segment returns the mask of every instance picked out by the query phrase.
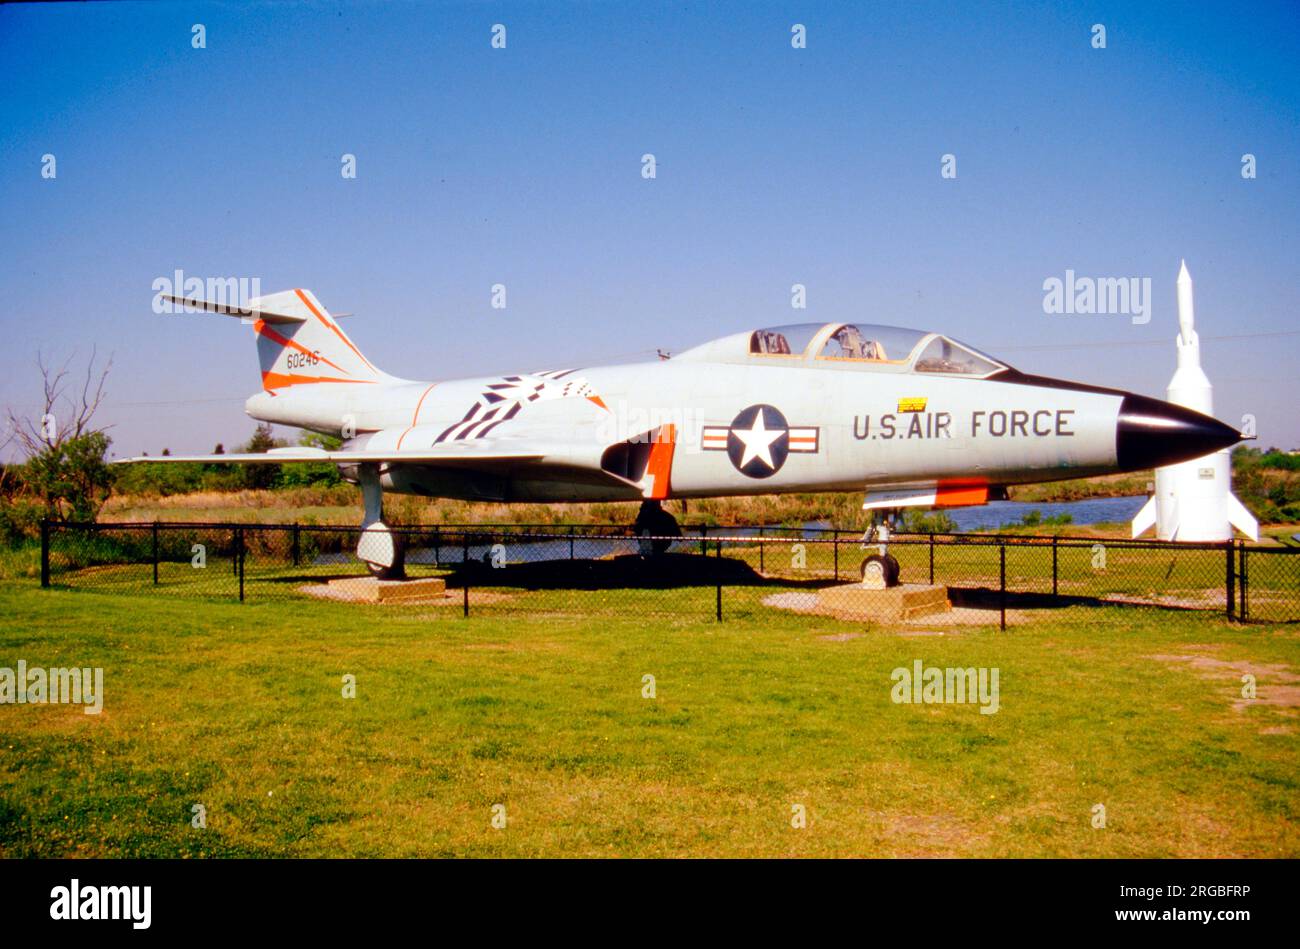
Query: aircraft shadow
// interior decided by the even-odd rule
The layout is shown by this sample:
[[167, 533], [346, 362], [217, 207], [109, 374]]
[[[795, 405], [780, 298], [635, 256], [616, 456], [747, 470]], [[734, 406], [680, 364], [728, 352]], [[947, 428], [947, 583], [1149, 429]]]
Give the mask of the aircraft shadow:
[[498, 569], [477, 561], [451, 565], [453, 572], [448, 586], [459, 586], [467, 580], [472, 585], [538, 590], [549, 589], [613, 590], [620, 589], [659, 589], [725, 586], [819, 588], [830, 584], [823, 577], [798, 580], [764, 576], [743, 560], [695, 554], [667, 553], [658, 557], [644, 559], [636, 555], [623, 555], [597, 560], [556, 560], [508, 564]]

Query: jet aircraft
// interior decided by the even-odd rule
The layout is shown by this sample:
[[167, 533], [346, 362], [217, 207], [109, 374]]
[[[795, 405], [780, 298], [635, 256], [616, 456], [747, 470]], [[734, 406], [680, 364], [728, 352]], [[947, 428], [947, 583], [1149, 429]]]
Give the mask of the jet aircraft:
[[254, 454], [136, 457], [126, 462], [285, 463], [330, 461], [361, 488], [364, 510], [358, 556], [381, 579], [403, 576], [402, 545], [382, 520], [382, 492], [497, 502], [641, 501], [634, 527], [660, 553], [680, 531], [662, 503], [669, 500], [787, 492], [861, 491], [873, 524], [865, 540], [883, 545], [862, 564], [863, 577], [889, 586], [898, 583], [898, 565], [883, 544], [901, 508], [978, 505], [1004, 494], [1006, 486], [1161, 467], [1205, 455], [1240, 441], [1237, 430], [1197, 411], [1140, 394], [1029, 374], [942, 333], [859, 322], [807, 323], [737, 332], [653, 362], [574, 369], [552, 369], [443, 381], [415, 381], [394, 377], [372, 365], [311, 291], [296, 288], [235, 305], [171, 296], [182, 307], [242, 318], [254, 327], [263, 387], [244, 406], [252, 418], [342, 438], [340, 450], [295, 447]]

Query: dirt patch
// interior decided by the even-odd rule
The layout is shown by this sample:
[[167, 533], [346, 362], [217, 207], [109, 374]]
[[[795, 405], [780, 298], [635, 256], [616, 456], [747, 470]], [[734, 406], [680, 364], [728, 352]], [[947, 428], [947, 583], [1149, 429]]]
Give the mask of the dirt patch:
[[[963, 606], [955, 606], [948, 611], [888, 623], [872, 624], [863, 623], [864, 627], [877, 631], [891, 631], [903, 636], [943, 635], [927, 627], [953, 627], [998, 625], [999, 615], [997, 611]], [[806, 614], [814, 614], [818, 612], [817, 596], [804, 592], [782, 592], [763, 597], [762, 603], [766, 606]], [[1025, 624], [1030, 617], [1026, 612], [1017, 610], [1006, 610], [1007, 626]]]
[[[1300, 675], [1283, 663], [1259, 663], [1246, 660], [1228, 661], [1202, 654], [1164, 654], [1144, 657], [1171, 665], [1184, 665], [1208, 680], [1233, 681], [1238, 687], [1232, 706], [1237, 712], [1254, 705], [1265, 705], [1290, 712], [1300, 708]], [[1256, 697], [1252, 699], [1241, 696], [1242, 678], [1247, 675], [1253, 676], [1256, 683]], [[1286, 726], [1271, 726], [1260, 733], [1269, 734], [1287, 733], [1290, 729]], [[1279, 727], [1283, 731], [1272, 731]]]
[[989, 834], [977, 832], [968, 824], [951, 814], [907, 814], [872, 812], [870, 816], [880, 823], [886, 840], [894, 849], [895, 856], [912, 857], [956, 857], [987, 842]]
[[[958, 606], [954, 606], [950, 611], [905, 621], [909, 625], [940, 626], [978, 626], [997, 625], [999, 621], [999, 611]], [[1029, 617], [1026, 612], [1015, 610], [1006, 610], [1006, 621], [1008, 626], [1017, 625], [1027, 622]]]
[[[435, 607], [440, 609], [459, 608], [463, 605], [463, 594], [461, 590], [451, 590], [439, 595], [414, 597], [376, 602], [370, 599], [368, 595], [351, 589], [345, 584], [307, 584], [297, 588], [298, 592], [321, 599], [378, 606], [404, 606]], [[476, 605], [499, 602], [513, 598], [511, 594], [472, 590], [469, 597], [471, 612]]]

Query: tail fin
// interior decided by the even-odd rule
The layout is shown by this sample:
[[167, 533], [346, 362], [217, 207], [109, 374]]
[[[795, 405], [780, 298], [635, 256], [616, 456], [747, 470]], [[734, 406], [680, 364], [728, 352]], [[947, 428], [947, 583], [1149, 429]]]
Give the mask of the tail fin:
[[373, 384], [393, 379], [368, 361], [310, 290], [294, 289], [252, 299], [239, 308], [190, 299], [171, 298], [174, 302], [206, 310], [242, 317], [251, 322], [257, 335], [257, 345], [263, 388], [269, 392], [306, 384]]
[[254, 322], [263, 387], [269, 391], [295, 385], [319, 383], [375, 383], [389, 378], [369, 362], [309, 290], [295, 289], [261, 297], [249, 302], [250, 309], [301, 318], [301, 322], [275, 324], [259, 319]]

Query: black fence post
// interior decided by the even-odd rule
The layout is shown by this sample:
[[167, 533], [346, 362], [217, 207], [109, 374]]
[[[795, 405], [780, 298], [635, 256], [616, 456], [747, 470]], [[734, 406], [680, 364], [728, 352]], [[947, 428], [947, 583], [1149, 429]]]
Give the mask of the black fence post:
[[240, 527], [237, 533], [237, 549], [236, 553], [239, 585], [239, 602], [245, 602], [245, 547], [244, 528]]
[[569, 531], [569, 558], [571, 561], [575, 559], [575, 542], [574, 538], [575, 530], [575, 526], [570, 526]]
[[48, 588], [50, 584], [50, 522], [48, 518], [41, 518], [40, 525], [41, 559], [40, 566], [40, 576], [42, 588]]
[[435, 567], [440, 567], [441, 527], [434, 527], [434, 545]]
[[[722, 589], [721, 576], [720, 571], [715, 574], [715, 618], [717, 622], [721, 622], [722, 616], [721, 608], [722, 600]], [[720, 537], [717, 542], [717, 555], [720, 559], [722, 555], [723, 540]]]
[[839, 577], [838, 553], [839, 547], [839, 540], [837, 532], [833, 539], [833, 556], [834, 580], [838, 581]]
[[292, 565], [297, 568], [300, 564], [301, 549], [300, 544], [300, 525], [295, 521], [292, 530]]
[[701, 555], [707, 555], [707, 526], [703, 524], [700, 528], [700, 549]]
[[1227, 540], [1225, 544], [1225, 580], [1226, 616], [1229, 621], [1234, 620], [1234, 604], [1235, 598], [1234, 579], [1234, 564], [1233, 549], [1234, 545], [1232, 540]]
[[761, 526], [758, 529], [759, 550], [760, 558], [760, 574], [764, 572], [765, 568], [765, 546], [763, 542], [764, 530]]
[[929, 578], [928, 582], [930, 585], [934, 584], [935, 543], [934, 538], [934, 531], [929, 531]]
[[463, 618], [469, 618], [469, 589], [470, 583], [468, 566], [463, 564], [462, 569], [463, 584], [462, 588], [463, 610]]
[[1058, 585], [1058, 537], [1054, 535], [1052, 539], [1052, 595], [1055, 600], [1059, 600]]
[[1239, 566], [1238, 570], [1239, 582], [1239, 603], [1238, 616], [1240, 621], [1245, 622], [1249, 619], [1248, 604], [1247, 547], [1245, 540], [1239, 542]]
[[1006, 626], [1006, 549], [1005, 542], [999, 541], [999, 548], [1000, 572], [1000, 594], [999, 598], [1000, 610], [1000, 629], [1005, 632]]
[[159, 526], [156, 520], [151, 524], [152, 556], [152, 568], [153, 584], [158, 586], [159, 580]]

